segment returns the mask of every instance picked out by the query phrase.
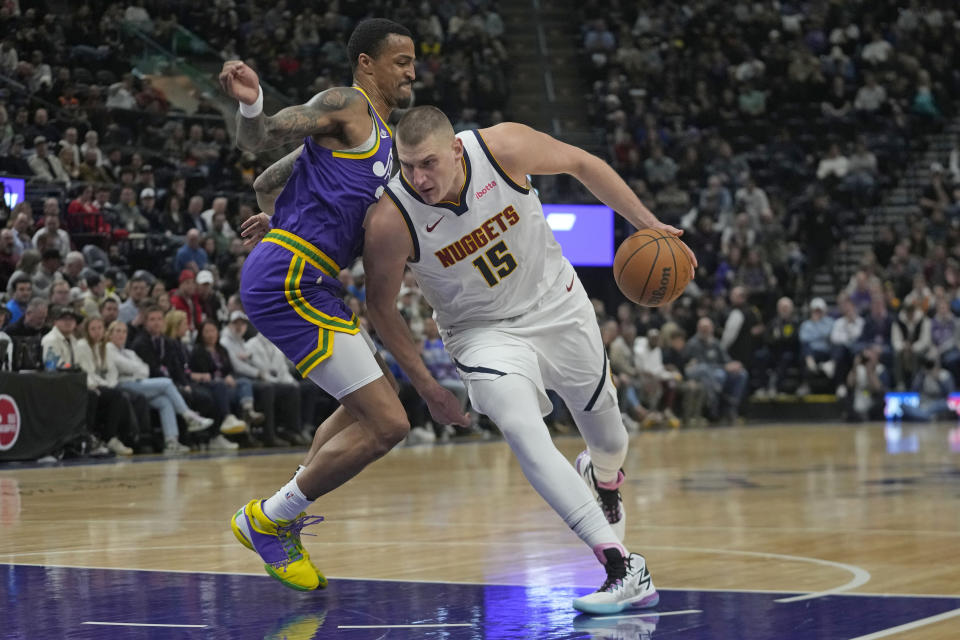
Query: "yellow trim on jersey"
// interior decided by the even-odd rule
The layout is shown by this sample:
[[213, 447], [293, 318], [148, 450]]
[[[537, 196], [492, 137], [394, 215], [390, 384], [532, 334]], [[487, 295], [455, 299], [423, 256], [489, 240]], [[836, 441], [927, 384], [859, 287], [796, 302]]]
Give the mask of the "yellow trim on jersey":
[[486, 153], [490, 159], [494, 162], [499, 169], [500, 174], [517, 188], [529, 192], [530, 188], [527, 184], [525, 179], [525, 184], [523, 185], [516, 183], [505, 170], [496, 158], [489, 146], [478, 129], [476, 131], [477, 136], [481, 141], [484, 148], [485, 146]]
[[323, 252], [306, 240], [290, 232], [280, 229], [273, 229], [266, 234], [263, 241], [270, 242], [281, 246], [304, 259], [310, 264], [333, 278], [337, 278], [341, 270], [337, 263]]
[[297, 370], [302, 377], [306, 378], [313, 369], [323, 361], [331, 356], [333, 352], [332, 346], [330, 343], [332, 331], [326, 329], [320, 328], [318, 338], [318, 347], [295, 365]]
[[389, 127], [377, 111], [369, 97], [363, 89], [355, 86], [354, 88], [361, 92], [368, 103], [369, 109], [373, 112], [376, 126], [376, 140], [371, 150], [360, 152], [338, 151], [331, 151], [333, 157], [357, 160], [366, 159], [376, 154], [379, 149], [381, 142], [381, 127], [385, 128], [391, 137], [392, 133]]
[[384, 118], [377, 111], [370, 98], [362, 88], [358, 86], [354, 86], [354, 88], [361, 92], [368, 102], [375, 114], [380, 123], [387, 131], [392, 137], [392, 131]]
[[299, 315], [308, 322], [322, 328], [352, 334], [359, 332], [359, 324], [358, 319], [354, 314], [349, 321], [329, 315], [310, 305], [303, 295], [300, 286], [305, 267], [305, 262], [303, 257], [295, 254], [292, 258], [284, 284], [284, 293], [288, 302]]

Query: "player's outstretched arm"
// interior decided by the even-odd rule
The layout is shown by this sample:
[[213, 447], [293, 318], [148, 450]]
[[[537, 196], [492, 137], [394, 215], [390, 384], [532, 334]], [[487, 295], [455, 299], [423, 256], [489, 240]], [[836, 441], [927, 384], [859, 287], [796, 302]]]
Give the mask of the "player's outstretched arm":
[[243, 150], [255, 152], [276, 148], [300, 140], [309, 135], [321, 135], [333, 132], [346, 120], [352, 108], [356, 108], [363, 99], [357, 90], [345, 87], [334, 87], [316, 95], [305, 104], [283, 109], [272, 116], [266, 116], [263, 112], [263, 96], [257, 74], [242, 61], [226, 61], [218, 78], [225, 93], [241, 102], [237, 117], [237, 146]]
[[[581, 182], [602, 202], [618, 213], [636, 227], [657, 229], [676, 236], [681, 236], [684, 231], [663, 223], [644, 205], [623, 180], [606, 162], [582, 149], [562, 142], [546, 134], [521, 124], [508, 122], [485, 129], [481, 132], [490, 150], [507, 173], [514, 178], [529, 175], [548, 175], [566, 173], [575, 177]], [[693, 264], [698, 265], [695, 257], [688, 247], [688, 254]]]
[[405, 264], [413, 249], [412, 240], [399, 211], [389, 196], [384, 195], [369, 213], [365, 221], [364, 262], [368, 313], [379, 337], [427, 403], [434, 420], [439, 424], [469, 425], [469, 417], [461, 410], [459, 401], [452, 393], [440, 386], [423, 363], [418, 345], [414, 342], [405, 321], [397, 309], [396, 300], [401, 287]]

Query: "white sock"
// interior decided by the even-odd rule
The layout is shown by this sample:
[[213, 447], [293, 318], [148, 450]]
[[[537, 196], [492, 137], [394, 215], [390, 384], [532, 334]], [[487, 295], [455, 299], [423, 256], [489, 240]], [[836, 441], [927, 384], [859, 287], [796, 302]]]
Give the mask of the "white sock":
[[589, 546], [593, 549], [605, 546], [615, 546], [623, 548], [622, 544], [613, 531], [596, 501], [591, 499], [570, 513], [564, 520], [574, 533]]
[[313, 502], [307, 499], [298, 486], [295, 477], [275, 494], [263, 503], [263, 511], [266, 516], [275, 522], [288, 522], [294, 519]]

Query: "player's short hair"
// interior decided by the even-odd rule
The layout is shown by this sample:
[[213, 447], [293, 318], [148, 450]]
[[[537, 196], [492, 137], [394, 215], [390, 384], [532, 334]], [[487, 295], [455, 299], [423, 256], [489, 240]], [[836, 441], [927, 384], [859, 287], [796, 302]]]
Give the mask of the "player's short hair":
[[412, 145], [420, 144], [429, 136], [435, 133], [447, 134], [452, 138], [455, 134], [449, 119], [441, 110], [433, 106], [425, 105], [412, 108], [407, 111], [396, 126], [396, 137], [405, 144]]
[[372, 58], [377, 58], [381, 52], [384, 44], [390, 34], [395, 34], [413, 39], [411, 32], [401, 24], [388, 19], [376, 18], [362, 21], [356, 26], [347, 43], [347, 49], [352, 71], [358, 66], [358, 59], [360, 54], [365, 53]]

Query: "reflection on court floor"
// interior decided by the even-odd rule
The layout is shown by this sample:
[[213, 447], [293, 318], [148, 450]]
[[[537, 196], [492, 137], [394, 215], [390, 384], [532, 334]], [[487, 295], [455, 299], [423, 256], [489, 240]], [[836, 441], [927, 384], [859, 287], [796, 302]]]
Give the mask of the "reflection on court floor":
[[0, 599], [4, 603], [1, 636], [5, 639], [221, 638], [283, 640], [340, 637], [356, 640], [423, 638], [463, 639], [630, 639], [665, 638], [681, 640], [733, 639], [832, 640], [884, 637], [883, 631], [906, 624], [907, 628], [949, 618], [960, 621], [960, 598], [836, 595], [785, 603], [774, 602], [793, 593], [662, 590], [660, 605], [654, 610], [597, 618], [575, 615], [569, 600], [585, 590], [565, 587], [536, 587], [333, 579], [328, 590], [301, 594], [282, 587], [266, 576], [65, 568], [0, 564]]

